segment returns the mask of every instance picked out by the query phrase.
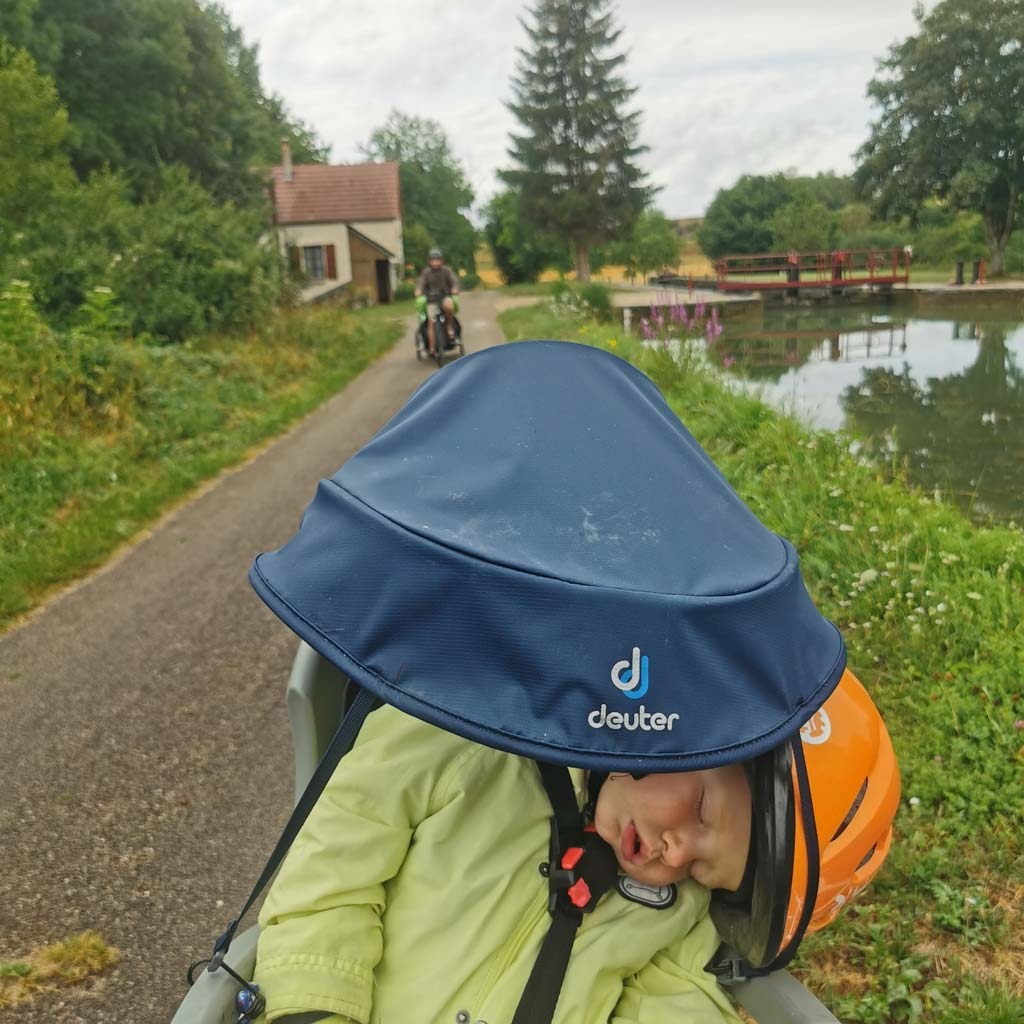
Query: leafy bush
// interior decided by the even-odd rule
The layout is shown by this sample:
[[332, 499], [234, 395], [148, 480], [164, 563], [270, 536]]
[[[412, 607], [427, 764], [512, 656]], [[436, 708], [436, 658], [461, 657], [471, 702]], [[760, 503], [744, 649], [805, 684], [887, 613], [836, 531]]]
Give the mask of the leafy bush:
[[589, 309], [592, 315], [601, 322], [608, 322], [612, 320], [614, 311], [610, 290], [604, 285], [596, 282], [589, 282], [580, 285], [578, 291], [582, 301]]
[[411, 282], [407, 281], [402, 281], [396, 287], [394, 291], [394, 301], [405, 301], [414, 298], [415, 285]]
[[954, 261], [986, 257], [989, 251], [985, 238], [981, 216], [970, 214], [959, 214], [950, 222], [921, 226], [914, 238], [914, 261], [930, 265], [951, 265]]
[[570, 282], [561, 278], [551, 283], [550, 290], [552, 298], [555, 303], [561, 303], [572, 299], [575, 294], [574, 288]]
[[776, 210], [769, 221], [772, 232], [772, 248], [776, 251], [830, 251], [835, 247], [838, 235], [835, 214], [821, 203], [806, 196], [800, 196]]
[[466, 291], [474, 290], [476, 288], [480, 285], [480, 278], [478, 274], [471, 272], [463, 276], [461, 280], [462, 289]]
[[860, 230], [841, 233], [838, 244], [840, 248], [853, 250], [872, 249], [902, 249], [912, 237], [908, 229], [896, 225], [883, 223], [876, 223]]
[[164, 341], [178, 342], [214, 331], [250, 328], [265, 319], [273, 308], [282, 287], [275, 244], [260, 241], [266, 225], [261, 212], [227, 203], [219, 205], [179, 167], [164, 172], [160, 190], [152, 200], [135, 210], [133, 240], [112, 273], [112, 286], [123, 298], [135, 332], [146, 332]]
[[15, 450], [32, 450], [50, 434], [69, 436], [81, 431], [101, 432], [117, 422], [124, 426], [131, 421], [136, 393], [144, 387], [139, 348], [118, 338], [115, 326], [125, 321], [111, 294], [98, 293], [83, 310], [83, 321], [93, 328], [75, 328], [65, 334], [57, 334], [46, 325], [34, 303], [27, 282], [14, 281], [0, 295], [0, 419], [12, 425], [0, 447], [0, 456]]

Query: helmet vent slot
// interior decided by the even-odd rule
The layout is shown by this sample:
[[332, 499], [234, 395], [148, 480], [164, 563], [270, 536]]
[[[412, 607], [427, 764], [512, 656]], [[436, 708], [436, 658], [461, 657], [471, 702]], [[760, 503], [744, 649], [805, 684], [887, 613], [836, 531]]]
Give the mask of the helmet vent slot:
[[859, 863], [856, 870], [859, 870], [867, 864], [875, 854], [877, 847], [877, 843], [874, 843], [869, 850]]
[[865, 778], [852, 804], [838, 828], [832, 837], [832, 841], [838, 838], [846, 829], [852, 821], [864, 799], [869, 781]]

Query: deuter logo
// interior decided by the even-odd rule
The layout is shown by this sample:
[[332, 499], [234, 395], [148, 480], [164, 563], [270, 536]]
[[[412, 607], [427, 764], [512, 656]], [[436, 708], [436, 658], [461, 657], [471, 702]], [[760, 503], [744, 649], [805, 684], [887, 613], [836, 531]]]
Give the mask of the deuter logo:
[[[613, 730], [670, 731], [681, 716], [675, 713], [649, 712], [642, 703], [633, 713], [609, 711], [606, 704], [602, 703], [601, 707], [592, 711], [587, 717], [588, 725], [593, 729], [608, 728]], [[611, 670], [611, 683], [630, 700], [640, 700], [649, 690], [649, 661], [647, 656], [642, 656], [639, 647], [633, 647], [631, 660], [616, 661]]]
[[[639, 647], [633, 647], [632, 652], [632, 662], [624, 660], [615, 663], [611, 671], [611, 680], [614, 686], [625, 694], [629, 699], [636, 700], [641, 698], [647, 693], [649, 682], [649, 660], [647, 656], [641, 656]], [[626, 676], [622, 676], [623, 670], [628, 670]]]

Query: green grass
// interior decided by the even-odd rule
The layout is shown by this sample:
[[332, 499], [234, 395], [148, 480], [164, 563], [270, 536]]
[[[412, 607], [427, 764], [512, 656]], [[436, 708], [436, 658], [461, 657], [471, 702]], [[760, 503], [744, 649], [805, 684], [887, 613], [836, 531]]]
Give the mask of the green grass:
[[[921, 283], [952, 283], [954, 278], [954, 267], [955, 261], [951, 260], [948, 265], [935, 266], [931, 265], [913, 265], [910, 274], [910, 284]], [[1024, 279], [1024, 275], [1016, 273], [1009, 273], [995, 279], [986, 276], [986, 282], [994, 285], [1002, 281], [1018, 281]], [[971, 261], [966, 261], [964, 271], [965, 286], [969, 286], [972, 272]]]
[[118, 961], [118, 951], [107, 945], [97, 932], [83, 932], [57, 943], [35, 949], [22, 959], [11, 961], [0, 960], [0, 1009], [11, 1007], [27, 1001], [40, 992], [82, 984], [107, 970]]
[[551, 282], [533, 282], [531, 283], [522, 283], [510, 285], [502, 285], [491, 290], [500, 291], [502, 295], [515, 296], [534, 296], [541, 297], [550, 295], [552, 286]]
[[156, 347], [129, 342], [104, 342], [78, 334], [55, 336], [24, 320], [17, 323], [32, 335], [0, 350], [0, 420], [11, 427], [0, 440], [0, 629], [39, 603], [49, 592], [85, 574], [201, 483], [241, 460], [257, 445], [279, 433], [345, 385], [400, 336], [402, 316], [413, 309], [411, 303], [351, 312], [331, 304], [282, 313], [250, 336], [210, 338], [192, 345]]
[[851, 437], [814, 432], [725, 386], [698, 354], [678, 360], [610, 327], [559, 314], [547, 303], [502, 313], [501, 322], [508, 338], [559, 337], [608, 348], [644, 369], [761, 521], [796, 545], [809, 589], [822, 611], [844, 631], [851, 667], [867, 686], [886, 718], [901, 765], [903, 794], [892, 852], [880, 875], [835, 924], [803, 943], [797, 972], [846, 1020], [875, 1024], [910, 1021], [938, 1024], [1024, 1021], [1024, 679], [1021, 655], [1024, 614], [1024, 533], [1014, 527], [974, 527], [952, 506], [936, 503], [861, 461]]

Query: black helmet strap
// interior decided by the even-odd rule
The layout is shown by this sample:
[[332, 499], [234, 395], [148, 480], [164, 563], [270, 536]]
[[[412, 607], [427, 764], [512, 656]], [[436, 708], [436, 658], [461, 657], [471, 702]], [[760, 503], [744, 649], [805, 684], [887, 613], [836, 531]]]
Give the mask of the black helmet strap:
[[791, 745], [793, 751], [807, 859], [807, 874], [805, 896], [801, 917], [796, 930], [790, 941], [770, 965], [771, 970], [783, 969], [791, 962], [803, 937], [816, 905], [820, 876], [820, 851], [807, 770], [802, 743], [797, 737]]

